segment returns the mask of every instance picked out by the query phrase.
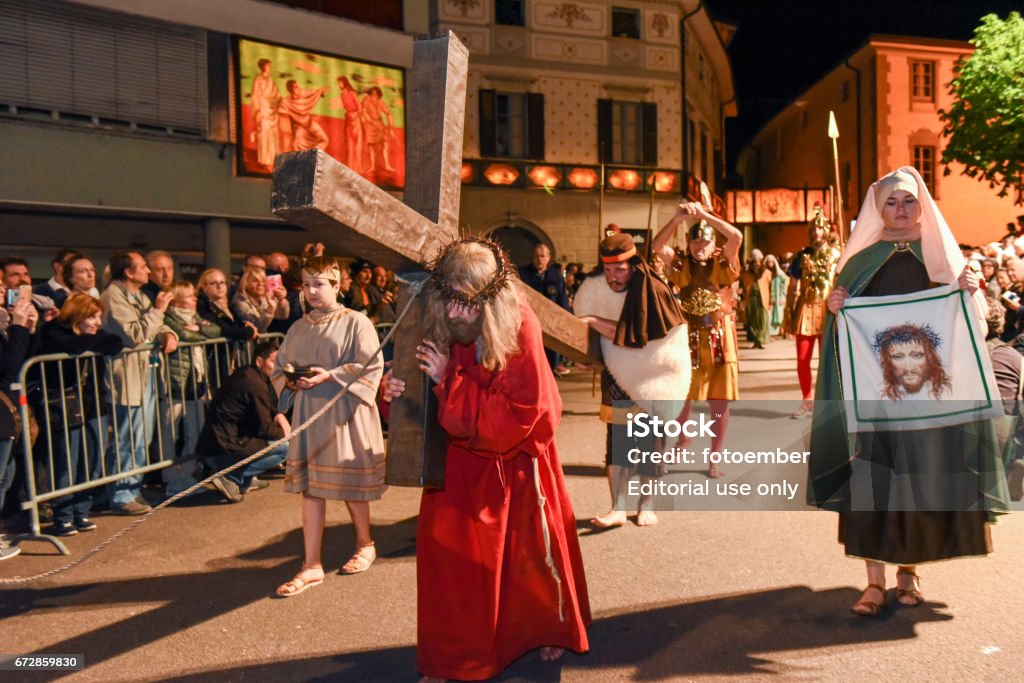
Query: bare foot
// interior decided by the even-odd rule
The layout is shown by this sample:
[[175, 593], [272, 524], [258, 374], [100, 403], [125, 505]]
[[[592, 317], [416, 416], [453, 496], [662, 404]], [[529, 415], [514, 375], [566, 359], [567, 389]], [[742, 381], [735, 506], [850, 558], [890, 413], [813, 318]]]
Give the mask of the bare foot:
[[591, 525], [600, 528], [604, 529], [622, 526], [626, 523], [627, 519], [626, 512], [613, 510], [603, 516], [594, 518], [590, 520]]
[[709, 479], [715, 479], [722, 478], [726, 475], [717, 464], [711, 464], [709, 468], [708, 475]]
[[540, 650], [540, 657], [542, 661], [548, 662], [558, 660], [564, 653], [564, 649], [555, 647], [542, 647]]
[[654, 526], [659, 522], [655, 512], [647, 510], [642, 510], [638, 512], [636, 525], [642, 527], [647, 526]]

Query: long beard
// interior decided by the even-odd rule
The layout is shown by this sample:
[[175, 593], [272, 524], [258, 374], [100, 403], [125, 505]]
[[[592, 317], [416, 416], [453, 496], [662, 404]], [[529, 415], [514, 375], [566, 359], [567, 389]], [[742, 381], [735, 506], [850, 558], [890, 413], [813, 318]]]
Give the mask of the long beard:
[[482, 314], [475, 322], [469, 323], [459, 320], [446, 320], [447, 324], [452, 340], [459, 343], [468, 344], [474, 343], [482, 334], [483, 320]]

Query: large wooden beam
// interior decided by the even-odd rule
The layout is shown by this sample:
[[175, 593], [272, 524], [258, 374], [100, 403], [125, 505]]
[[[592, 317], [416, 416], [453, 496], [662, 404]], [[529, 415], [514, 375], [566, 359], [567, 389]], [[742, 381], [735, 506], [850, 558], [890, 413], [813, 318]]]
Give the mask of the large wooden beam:
[[330, 251], [338, 250], [361, 257], [400, 273], [418, 270], [452, 237], [422, 215], [321, 150], [316, 149], [278, 155], [275, 164], [271, 209], [275, 214], [289, 221], [313, 230]]
[[592, 331], [587, 325], [535, 290], [520, 282], [519, 287], [521, 296], [525, 297], [538, 317], [542, 328], [545, 346], [575, 361], [587, 363], [601, 362], [599, 339], [596, 332]]
[[461, 187], [462, 150], [464, 142], [465, 102], [469, 63], [469, 51], [450, 31], [446, 39], [417, 41], [414, 47], [414, 57], [409, 90], [407, 119], [417, 132], [408, 138], [407, 147], [408, 153], [406, 185], [403, 198], [405, 203], [437, 226], [437, 231], [450, 238], [458, 234]]

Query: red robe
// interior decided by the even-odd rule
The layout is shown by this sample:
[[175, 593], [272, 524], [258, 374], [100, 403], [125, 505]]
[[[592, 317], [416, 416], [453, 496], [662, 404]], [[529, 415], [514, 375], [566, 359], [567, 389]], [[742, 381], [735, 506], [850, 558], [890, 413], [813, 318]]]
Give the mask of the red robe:
[[[474, 345], [454, 344], [444, 378], [434, 390], [439, 400], [439, 419], [448, 436], [445, 488], [423, 491], [417, 535], [418, 636], [417, 667], [424, 676], [475, 681], [495, 676], [527, 651], [546, 646], [566, 648], [581, 653], [588, 650], [587, 630], [591, 620], [586, 584], [574, 517], [553, 438], [561, 416], [561, 400], [543, 349], [539, 322], [529, 306], [521, 306], [523, 322], [518, 336], [519, 350], [501, 371], [491, 373], [476, 361]], [[564, 622], [559, 619], [559, 587], [547, 564], [534, 476], [534, 459], [538, 459], [553, 558], [561, 581]]]

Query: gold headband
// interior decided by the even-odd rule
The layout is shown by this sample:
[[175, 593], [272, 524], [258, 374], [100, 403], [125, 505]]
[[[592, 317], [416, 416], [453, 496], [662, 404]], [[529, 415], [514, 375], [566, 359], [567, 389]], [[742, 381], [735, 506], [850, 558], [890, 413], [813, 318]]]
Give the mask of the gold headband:
[[340, 272], [340, 268], [336, 266], [324, 270], [315, 272], [303, 267], [301, 271], [303, 274], [307, 274], [313, 277], [322, 277], [330, 281], [337, 283], [341, 282]]

